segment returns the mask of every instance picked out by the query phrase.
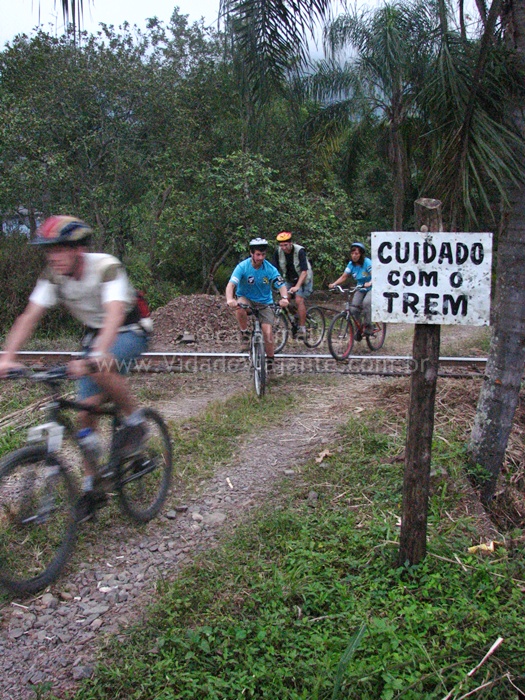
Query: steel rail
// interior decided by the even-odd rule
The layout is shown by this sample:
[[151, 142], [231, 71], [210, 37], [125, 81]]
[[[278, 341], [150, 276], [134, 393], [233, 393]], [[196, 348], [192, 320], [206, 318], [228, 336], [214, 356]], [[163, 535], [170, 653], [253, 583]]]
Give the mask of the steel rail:
[[[410, 355], [399, 356], [371, 354], [363, 355], [352, 355], [342, 362], [336, 362], [330, 354], [285, 354], [275, 355], [277, 374], [302, 373], [328, 373], [391, 376], [409, 376], [415, 368], [415, 362]], [[249, 361], [248, 353], [186, 352], [165, 352], [145, 352], [137, 361], [134, 371], [141, 373], [155, 373], [232, 372], [238, 372], [246, 369]], [[440, 372], [440, 376], [460, 378], [467, 377], [481, 377], [487, 360], [482, 357], [460, 357], [442, 356], [440, 360], [440, 368], [461, 368], [468, 371], [456, 374], [450, 371]], [[23, 351], [18, 354], [21, 360], [39, 365], [47, 365], [66, 361], [79, 357], [81, 353], [65, 351]]]

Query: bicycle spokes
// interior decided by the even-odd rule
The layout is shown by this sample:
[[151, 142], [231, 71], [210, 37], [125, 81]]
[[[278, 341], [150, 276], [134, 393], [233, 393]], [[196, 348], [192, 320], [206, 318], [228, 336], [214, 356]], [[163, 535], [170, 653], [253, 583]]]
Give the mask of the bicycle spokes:
[[74, 513], [74, 488], [65, 470], [56, 465], [49, 466], [47, 452], [43, 446], [29, 446], [10, 454], [1, 464], [0, 474], [0, 582], [15, 593], [36, 592], [54, 580], [66, 562], [73, 548], [76, 529]]
[[145, 409], [144, 415], [148, 430], [141, 452], [120, 465], [117, 487], [122, 508], [130, 517], [139, 522], [146, 522], [155, 516], [162, 506], [167, 495], [171, 479], [172, 467], [172, 457], [171, 444], [167, 428], [162, 419], [153, 409]]

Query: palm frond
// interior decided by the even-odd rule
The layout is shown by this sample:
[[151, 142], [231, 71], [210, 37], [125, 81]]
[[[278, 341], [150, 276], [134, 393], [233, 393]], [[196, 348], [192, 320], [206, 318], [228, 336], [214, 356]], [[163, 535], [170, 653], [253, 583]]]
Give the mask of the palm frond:
[[494, 28], [494, 13], [491, 8], [492, 25], [487, 22], [483, 41], [469, 42], [451, 33], [444, 35], [432, 77], [421, 92], [419, 101], [432, 131], [426, 136], [433, 141], [434, 158], [421, 194], [441, 198], [449, 209], [451, 220], [459, 224], [463, 218], [462, 212], [466, 213], [466, 221], [477, 222], [477, 213], [483, 210], [492, 217], [494, 198], [508, 206], [508, 188], [522, 179], [521, 159], [525, 153], [525, 145], [522, 135], [506, 122], [509, 98], [523, 82], [507, 55]]
[[[70, 17], [73, 28], [81, 27], [84, 9], [84, 4], [83, 0], [61, 0], [61, 2], [64, 20], [66, 23], [70, 21]], [[56, 6], [56, 0], [55, 1], [55, 8]]]
[[308, 37], [313, 36], [315, 28], [322, 20], [329, 16], [331, 4], [330, 0], [221, 0], [220, 13], [226, 23], [231, 29], [235, 42], [245, 61], [250, 82], [254, 93], [260, 94], [263, 87], [269, 84], [277, 85], [283, 81], [288, 71], [299, 61], [305, 61], [308, 53]]
[[313, 65], [313, 72], [303, 79], [303, 83], [306, 95], [310, 98], [323, 103], [354, 98], [362, 94], [362, 84], [358, 72], [355, 71], [353, 65], [348, 63], [341, 65], [333, 61], [327, 60], [321, 60]]

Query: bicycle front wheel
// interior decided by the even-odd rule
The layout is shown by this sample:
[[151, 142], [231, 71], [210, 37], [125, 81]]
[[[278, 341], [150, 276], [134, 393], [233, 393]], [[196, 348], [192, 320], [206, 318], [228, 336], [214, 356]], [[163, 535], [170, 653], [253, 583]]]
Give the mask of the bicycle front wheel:
[[275, 319], [272, 328], [274, 343], [274, 352], [277, 353], [281, 352], [284, 348], [288, 339], [289, 333], [289, 324], [285, 315], [281, 312], [274, 313]]
[[138, 522], [147, 522], [157, 515], [166, 499], [172, 478], [172, 450], [170, 436], [165, 422], [157, 412], [151, 409], [144, 409], [144, 418], [146, 425], [146, 432], [140, 452], [132, 457], [124, 460], [120, 465], [117, 486], [121, 508], [129, 517]]
[[252, 350], [252, 361], [254, 377], [254, 385], [257, 396], [261, 397], [264, 395], [266, 386], [266, 374], [264, 342], [262, 336], [253, 341]]
[[55, 580], [68, 560], [74, 547], [77, 525], [75, 514], [75, 489], [67, 470], [54, 455], [50, 462], [45, 446], [25, 446], [7, 456], [0, 463], [0, 583], [11, 592], [17, 594], [32, 594], [46, 587]]
[[354, 339], [354, 332], [353, 323], [347, 312], [342, 312], [335, 316], [330, 326], [327, 339], [330, 352], [334, 358], [339, 361], [347, 359], [350, 354], [353, 347]]
[[315, 306], [308, 309], [306, 316], [306, 333], [304, 341], [305, 345], [310, 348], [314, 348], [319, 346], [324, 338], [325, 330], [325, 317], [321, 308]]
[[371, 325], [371, 335], [365, 335], [366, 341], [369, 348], [374, 351], [379, 350], [383, 345], [385, 341], [386, 331], [386, 323], [378, 322], [373, 322]]

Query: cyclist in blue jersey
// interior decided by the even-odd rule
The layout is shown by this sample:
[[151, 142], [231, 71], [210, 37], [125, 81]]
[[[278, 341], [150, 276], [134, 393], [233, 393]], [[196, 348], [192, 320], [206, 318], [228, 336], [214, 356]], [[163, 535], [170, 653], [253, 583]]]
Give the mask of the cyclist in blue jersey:
[[366, 250], [364, 244], [355, 241], [351, 246], [350, 255], [351, 259], [348, 263], [342, 275], [334, 282], [327, 286], [331, 289], [342, 284], [351, 276], [354, 280], [357, 287], [363, 287], [355, 291], [352, 302], [351, 310], [355, 315], [359, 315], [362, 311], [365, 328], [365, 334], [371, 333], [371, 296], [370, 292], [372, 285], [372, 263], [370, 259], [366, 257]]
[[248, 329], [248, 317], [245, 309], [239, 307], [239, 302], [260, 309], [261, 326], [264, 338], [268, 369], [272, 371], [274, 360], [274, 348], [272, 327], [274, 321], [272, 289], [278, 289], [281, 297], [278, 304], [285, 308], [288, 304], [288, 294], [286, 285], [279, 272], [273, 265], [266, 260], [268, 242], [262, 238], [257, 238], [250, 241], [250, 257], [238, 264], [235, 268], [226, 287], [226, 302], [229, 307], [235, 310], [241, 332], [242, 342], [242, 352], [249, 349], [250, 335]]

